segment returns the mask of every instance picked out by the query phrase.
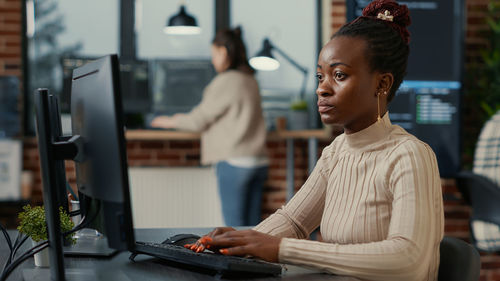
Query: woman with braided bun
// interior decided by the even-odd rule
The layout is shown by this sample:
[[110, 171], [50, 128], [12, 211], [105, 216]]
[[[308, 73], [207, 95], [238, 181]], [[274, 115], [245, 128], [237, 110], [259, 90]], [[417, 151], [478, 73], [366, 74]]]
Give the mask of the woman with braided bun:
[[[251, 255], [268, 261], [301, 265], [340, 275], [349, 276], [365, 280], [414, 280], [422, 281], [437, 280], [439, 261], [439, 247], [443, 234], [443, 210], [440, 178], [435, 155], [429, 146], [390, 122], [387, 105], [394, 96], [405, 75], [409, 51], [409, 34], [407, 30], [410, 20], [407, 7], [392, 0], [375, 0], [363, 10], [363, 15], [342, 27], [322, 49], [319, 55], [317, 69], [318, 86], [316, 91], [318, 98], [318, 108], [322, 121], [327, 124], [342, 124], [345, 132], [325, 148], [314, 170], [301, 188], [287, 204], [251, 230], [235, 230], [231, 228], [218, 228], [188, 247], [196, 251], [208, 249], [228, 255]], [[323, 241], [313, 241], [306, 239], [319, 225]]]

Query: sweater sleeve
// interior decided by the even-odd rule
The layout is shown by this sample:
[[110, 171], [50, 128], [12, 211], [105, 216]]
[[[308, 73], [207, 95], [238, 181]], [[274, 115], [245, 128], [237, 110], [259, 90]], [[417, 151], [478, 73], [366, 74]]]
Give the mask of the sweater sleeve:
[[201, 102], [188, 113], [179, 115], [177, 119], [176, 128], [191, 131], [199, 132], [203, 131], [228, 109], [233, 101], [235, 96], [234, 92], [241, 86], [237, 79], [231, 79], [232, 75], [228, 75], [228, 73], [222, 73], [215, 77], [209, 85], [204, 89]]
[[419, 142], [410, 142], [400, 147], [399, 152], [392, 155], [391, 166], [387, 173], [386, 180], [393, 198], [389, 232], [385, 240], [367, 243], [353, 244], [339, 244], [289, 238], [284, 238], [280, 244], [279, 257], [280, 262], [311, 266], [322, 270], [341, 275], [347, 275], [370, 280], [433, 280], [438, 276], [430, 276], [437, 272], [435, 264], [430, 264], [430, 259], [439, 260], [439, 246], [443, 233], [443, 220], [441, 186], [435, 155], [429, 147]]
[[332, 144], [324, 149], [321, 156], [311, 174], [303, 185], [287, 204], [255, 227], [254, 230], [280, 237], [292, 237], [302, 239], [308, 237], [310, 233], [316, 229], [320, 224], [324, 206], [327, 181], [325, 174], [325, 163], [330, 161], [332, 154]]

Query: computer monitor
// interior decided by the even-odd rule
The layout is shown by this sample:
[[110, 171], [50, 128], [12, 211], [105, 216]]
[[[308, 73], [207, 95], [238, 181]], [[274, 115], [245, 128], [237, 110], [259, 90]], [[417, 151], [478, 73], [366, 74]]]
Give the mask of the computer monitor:
[[[121, 60], [119, 68], [120, 78], [120, 82], [122, 86], [122, 100], [123, 110], [125, 117], [125, 125], [130, 128], [144, 127], [144, 115], [152, 111], [152, 103], [149, 67], [149, 62], [141, 60]], [[72, 74], [74, 69], [97, 59], [96, 57], [68, 57], [61, 60], [63, 76], [62, 90], [59, 96], [60, 105], [62, 113], [70, 113], [71, 105]]]
[[188, 60], [152, 60], [150, 66], [153, 104], [152, 109], [154, 113], [171, 115], [171, 114], [188, 112], [201, 101], [204, 88], [210, 83], [216, 73], [209, 59], [192, 59]]
[[71, 109], [72, 131], [73, 136], [79, 135], [83, 140], [83, 160], [75, 162], [76, 180], [78, 191], [90, 200], [100, 203], [105, 224], [96, 226], [98, 230], [106, 235], [110, 247], [120, 250], [132, 249], [135, 241], [133, 236], [132, 217], [129, 194], [129, 184], [122, 104], [118, 57], [114, 54], [86, 64], [73, 71], [71, 98]]
[[[407, 71], [405, 79], [394, 99], [389, 105], [390, 118], [392, 122], [399, 125], [432, 147], [436, 155], [441, 176], [445, 178], [454, 176], [461, 168], [461, 102], [464, 48], [465, 12], [465, 5], [464, 0], [450, 0], [444, 1], [433, 0], [429, 1], [396, 1], [409, 7], [411, 22], [409, 29], [410, 34], [410, 52]], [[347, 21], [353, 20], [362, 13], [362, 9], [372, 1], [366, 0], [346, 1], [347, 9]]]
[[[72, 136], [61, 136], [58, 127], [60, 123], [57, 107], [52, 104], [56, 97], [51, 97], [47, 90], [39, 90], [35, 97], [37, 125], [37, 135], [39, 146], [43, 185], [44, 199], [49, 235], [52, 279], [64, 280], [64, 271], [62, 245], [62, 238], [60, 230], [58, 208], [64, 200], [58, 194], [67, 187], [63, 181], [64, 166], [54, 164], [67, 159], [73, 159], [75, 163], [78, 189], [83, 213], [88, 215], [85, 219], [94, 219], [92, 226], [105, 235], [110, 248], [121, 250], [132, 250], [135, 243], [129, 194], [129, 187], [122, 105], [118, 57], [114, 55], [109, 55], [81, 66], [73, 71], [71, 97]], [[97, 216], [89, 215], [96, 210]]]

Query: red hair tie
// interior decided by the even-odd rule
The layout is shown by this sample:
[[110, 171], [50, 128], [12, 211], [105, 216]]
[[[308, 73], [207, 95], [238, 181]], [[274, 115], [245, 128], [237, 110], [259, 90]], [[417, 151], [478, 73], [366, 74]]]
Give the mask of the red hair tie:
[[410, 35], [407, 29], [411, 22], [409, 15], [409, 11], [406, 5], [401, 5], [393, 0], [377, 0], [373, 1], [363, 9], [361, 18], [367, 18], [377, 20], [381, 20], [385, 22], [395, 29], [400, 35], [404, 42], [409, 43], [410, 39]]

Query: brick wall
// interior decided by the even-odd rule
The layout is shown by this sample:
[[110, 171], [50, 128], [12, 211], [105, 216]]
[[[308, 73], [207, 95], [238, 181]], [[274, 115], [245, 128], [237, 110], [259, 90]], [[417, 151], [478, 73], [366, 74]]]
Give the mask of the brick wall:
[[21, 44], [22, 40], [21, 33], [22, 28], [21, 24], [22, 20], [21, 15], [21, 0], [0, 0], [0, 75], [13, 75], [21, 78], [21, 65], [22, 67], [21, 54], [22, 49]]
[[[466, 51], [465, 66], [466, 70], [473, 70], [474, 64], [481, 63], [480, 54], [480, 50], [489, 47], [488, 31], [488, 27], [485, 21], [487, 6], [490, 1], [486, 0], [467, 0], [467, 9], [468, 15], [467, 20], [466, 39], [466, 44], [465, 53]], [[463, 132], [463, 150], [462, 159], [465, 167], [472, 167], [473, 152], [477, 138], [485, 118], [487, 118], [484, 112], [480, 107], [473, 91], [469, 92], [464, 92], [462, 113], [464, 117], [462, 126]], [[473, 89], [478, 79], [473, 73], [464, 76], [465, 89]]]
[[[19, 81], [22, 81], [22, 54], [21, 56], [22, 48], [22, 19], [21, 10], [22, 4], [21, 0], [0, 0], [0, 76], [14, 76], [18, 77]], [[21, 96], [18, 101], [18, 108], [19, 112], [23, 112], [23, 99]]]
[[[131, 141], [127, 145], [130, 166], [192, 166], [199, 165], [199, 141]], [[21, 0], [0, 0], [0, 75], [15, 75], [21, 78]], [[285, 141], [273, 141], [268, 141], [267, 145], [271, 153], [270, 173], [264, 196], [263, 217], [268, 215], [285, 202], [286, 192], [286, 158], [286, 146]], [[468, 220], [470, 214], [470, 208], [465, 205], [453, 181], [443, 179], [443, 193], [445, 205], [445, 234], [467, 240], [469, 235]], [[466, 62], [470, 63], [478, 60], [479, 49], [485, 46], [487, 42], [482, 33], [486, 28], [484, 18], [489, 0], [466, 0], [468, 15], [467, 19], [466, 52]], [[39, 162], [36, 141], [32, 138], [24, 139], [24, 153], [23, 157], [24, 169], [32, 171], [35, 177], [34, 182], [33, 201], [41, 203], [41, 186]], [[307, 143], [303, 141], [295, 141], [295, 182], [298, 189], [307, 177]], [[500, 257], [496, 254], [487, 254], [481, 253], [481, 259], [482, 263], [481, 280], [500, 280]], [[330, 0], [332, 9], [331, 14], [331, 34], [345, 22], [345, 0]], [[67, 170], [70, 183], [74, 184], [74, 167], [69, 163]], [[473, 126], [464, 121], [464, 130], [474, 130]], [[319, 152], [328, 143], [320, 142]]]

